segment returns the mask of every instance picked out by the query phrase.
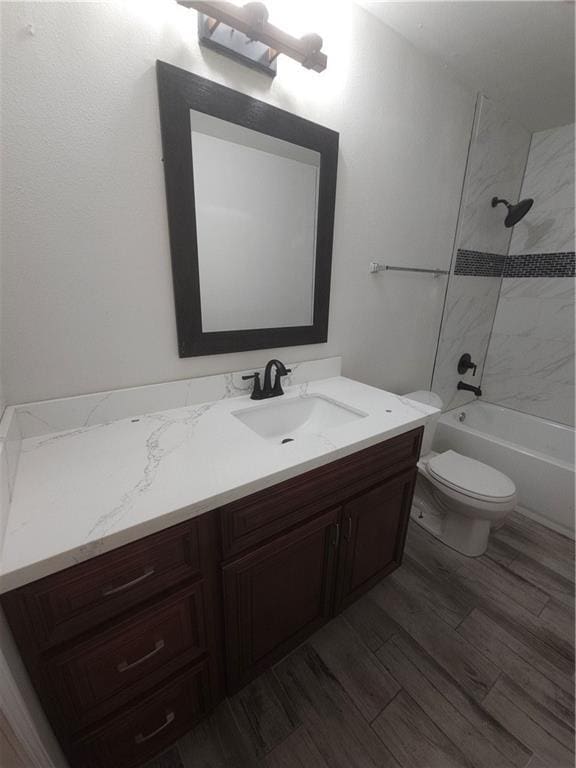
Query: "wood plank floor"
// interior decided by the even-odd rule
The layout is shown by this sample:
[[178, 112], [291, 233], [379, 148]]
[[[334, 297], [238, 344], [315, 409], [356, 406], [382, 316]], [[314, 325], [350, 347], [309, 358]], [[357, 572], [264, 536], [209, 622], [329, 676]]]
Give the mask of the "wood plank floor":
[[521, 516], [515, 515], [493, 535], [487, 555], [471, 560], [451, 550], [411, 523], [403, 566], [272, 669], [225, 703], [207, 720], [146, 768], [572, 768], [574, 764], [574, 543]]

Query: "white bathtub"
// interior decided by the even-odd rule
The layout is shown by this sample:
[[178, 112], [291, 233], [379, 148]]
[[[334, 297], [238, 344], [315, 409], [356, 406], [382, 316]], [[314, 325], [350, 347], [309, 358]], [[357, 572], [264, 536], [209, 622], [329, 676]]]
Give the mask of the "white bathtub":
[[478, 402], [446, 412], [439, 420], [432, 449], [440, 451], [452, 449], [490, 465], [502, 471], [516, 483], [518, 495], [518, 511], [557, 531], [574, 538], [574, 498], [575, 494], [574, 445], [574, 429], [536, 417], [491, 404]]

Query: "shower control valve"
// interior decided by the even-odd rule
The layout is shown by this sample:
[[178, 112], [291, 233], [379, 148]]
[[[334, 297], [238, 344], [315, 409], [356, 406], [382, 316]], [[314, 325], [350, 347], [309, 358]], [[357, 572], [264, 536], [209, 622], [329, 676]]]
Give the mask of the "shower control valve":
[[473, 370], [473, 376], [476, 376], [477, 365], [471, 361], [471, 357], [469, 353], [464, 353], [459, 360], [457, 368], [458, 373], [461, 375], [465, 374], [469, 370]]

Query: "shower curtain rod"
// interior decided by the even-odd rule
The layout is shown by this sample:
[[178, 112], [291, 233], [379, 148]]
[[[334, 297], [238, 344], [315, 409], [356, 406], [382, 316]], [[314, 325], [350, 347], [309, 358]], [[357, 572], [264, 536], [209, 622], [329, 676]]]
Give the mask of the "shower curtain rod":
[[433, 274], [436, 278], [442, 275], [446, 275], [450, 274], [449, 270], [435, 269], [420, 268], [404, 267], [385, 265], [375, 262], [371, 262], [368, 270], [372, 273], [376, 273], [382, 271], [395, 271], [412, 272]]

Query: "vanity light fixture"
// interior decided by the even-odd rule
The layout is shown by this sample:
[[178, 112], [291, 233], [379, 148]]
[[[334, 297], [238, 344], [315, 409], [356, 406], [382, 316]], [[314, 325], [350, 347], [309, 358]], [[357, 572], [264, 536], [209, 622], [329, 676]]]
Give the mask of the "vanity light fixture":
[[224, 1], [212, 2], [197, 0], [176, 0], [181, 6], [194, 9], [198, 12], [198, 27], [200, 44], [229, 56], [263, 72], [272, 77], [276, 76], [276, 59], [282, 53], [300, 62], [305, 68], [320, 72], [327, 68], [327, 57], [321, 50], [323, 42], [321, 36], [314, 33], [297, 38], [268, 23], [268, 11], [263, 2], [249, 2], [242, 7]]

